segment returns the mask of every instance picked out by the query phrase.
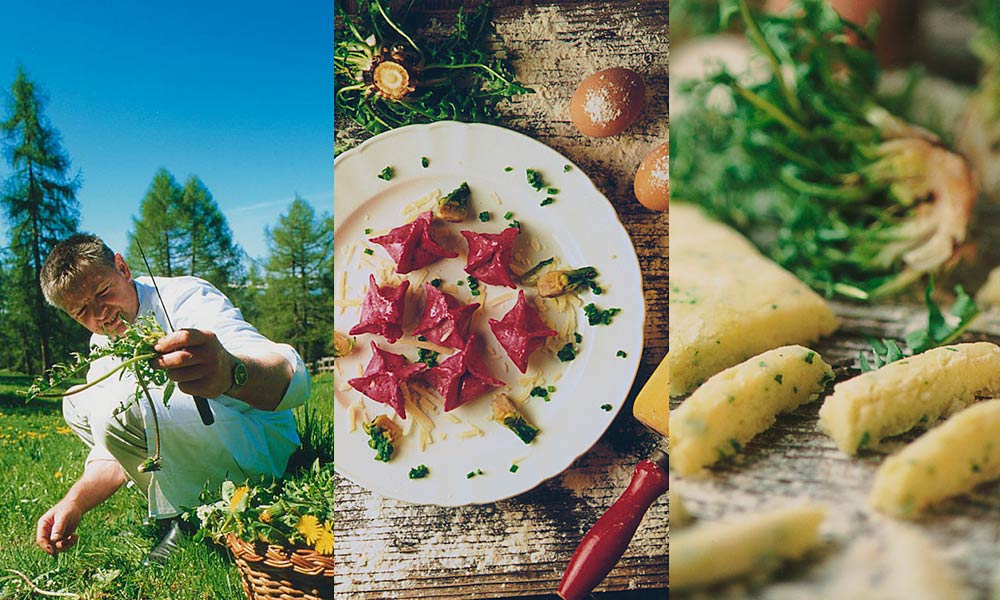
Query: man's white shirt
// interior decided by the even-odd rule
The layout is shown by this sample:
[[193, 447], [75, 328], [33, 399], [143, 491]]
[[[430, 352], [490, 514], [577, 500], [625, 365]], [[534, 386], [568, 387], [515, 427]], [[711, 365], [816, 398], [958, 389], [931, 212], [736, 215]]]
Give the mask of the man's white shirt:
[[[216, 420], [211, 426], [204, 425], [190, 395], [175, 389], [166, 408], [162, 402], [163, 388], [149, 388], [159, 422], [161, 470], [153, 473], [148, 495], [150, 516], [156, 518], [170, 517], [197, 506], [199, 493], [206, 484], [216, 489], [227, 477], [238, 482], [248, 477], [279, 477], [299, 442], [291, 409], [304, 403], [310, 392], [309, 375], [301, 358], [291, 346], [270, 341], [243, 319], [240, 310], [234, 307], [227, 297], [206, 281], [195, 277], [157, 278], [162, 304], [149, 277], [134, 279], [139, 301], [139, 315], [152, 313], [164, 331], [170, 332], [169, 322], [177, 329], [190, 328], [214, 332], [224, 347], [233, 355], [251, 357], [274, 353], [281, 354], [293, 369], [293, 378], [275, 411], [258, 410], [240, 400], [223, 395], [208, 401]], [[111, 418], [112, 412], [132, 399], [136, 389], [136, 380], [129, 374], [120, 378], [113, 376], [85, 392], [92, 424]], [[148, 401], [140, 398], [149, 456], [154, 454], [153, 419]], [[112, 370], [120, 362], [115, 357], [107, 357], [94, 362], [86, 378], [92, 381]], [[86, 460], [114, 459], [101, 436], [95, 436], [95, 445]], [[91, 345], [106, 345], [108, 337], [94, 334], [91, 339]]]

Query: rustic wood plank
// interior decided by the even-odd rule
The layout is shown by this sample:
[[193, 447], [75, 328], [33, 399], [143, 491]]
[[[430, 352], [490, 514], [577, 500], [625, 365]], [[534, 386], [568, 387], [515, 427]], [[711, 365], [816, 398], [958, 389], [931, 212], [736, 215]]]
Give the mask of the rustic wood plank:
[[[334, 585], [337, 598], [493, 598], [552, 594], [573, 551], [585, 532], [625, 489], [635, 464], [647, 456], [661, 440], [631, 418], [631, 399], [667, 350], [667, 214], [650, 212], [637, 203], [631, 191], [634, 172], [643, 155], [667, 137], [667, 1], [618, 2], [501, 2], [494, 15], [497, 32], [494, 49], [507, 52], [521, 80], [537, 93], [500, 106], [503, 126], [526, 133], [562, 152], [590, 176], [615, 207], [636, 248], [642, 270], [647, 312], [644, 351], [639, 374], [627, 405], [598, 444], [561, 475], [520, 496], [489, 505], [448, 508], [411, 505], [379, 497], [338, 476], [335, 529], [337, 542]], [[613, 66], [628, 66], [644, 74], [648, 90], [646, 107], [638, 122], [622, 135], [602, 140], [582, 137], [569, 121], [568, 104], [574, 88], [590, 73]], [[667, 578], [667, 500], [664, 496], [651, 507], [628, 551], [598, 591], [647, 590], [622, 597], [664, 598]], [[368, 137], [347, 120], [336, 120], [336, 147], [353, 147]], [[435, 13], [435, 18], [447, 24], [448, 13]]]

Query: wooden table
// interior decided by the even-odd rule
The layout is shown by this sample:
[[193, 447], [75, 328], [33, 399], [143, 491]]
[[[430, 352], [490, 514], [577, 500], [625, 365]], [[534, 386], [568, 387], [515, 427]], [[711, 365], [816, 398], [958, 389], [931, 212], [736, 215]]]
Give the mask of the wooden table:
[[[525, 3], [504, 2], [494, 12], [497, 49], [507, 50], [520, 80], [537, 92], [501, 105], [501, 125], [523, 132], [555, 148], [581, 167], [613, 203], [635, 246], [642, 269], [647, 310], [644, 353], [632, 397], [667, 351], [667, 215], [648, 211], [636, 202], [631, 190], [634, 171], [644, 154], [667, 138], [667, 56], [668, 2], [593, 2]], [[565, 472], [519, 497], [487, 505], [450, 508], [411, 505], [379, 496], [337, 476], [335, 593], [337, 598], [487, 598], [553, 595], [569, 558], [585, 532], [625, 489], [635, 464], [648, 455], [660, 440], [631, 417], [631, 398], [608, 431], [594, 447]], [[614, 66], [629, 66], [644, 75], [648, 98], [641, 118], [624, 134], [606, 139], [585, 138], [570, 124], [568, 102], [577, 84], [594, 71]], [[667, 501], [665, 496], [652, 506], [628, 551], [600, 588], [599, 598], [665, 598], [667, 578]], [[343, 119], [336, 121], [337, 148], [352, 147], [368, 136]], [[448, 22], [449, 13], [438, 13], [442, 22]]]

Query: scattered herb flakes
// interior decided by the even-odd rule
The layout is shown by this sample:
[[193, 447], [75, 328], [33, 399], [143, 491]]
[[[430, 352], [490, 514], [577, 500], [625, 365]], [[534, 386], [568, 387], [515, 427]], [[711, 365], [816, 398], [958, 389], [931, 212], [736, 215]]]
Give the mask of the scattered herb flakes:
[[389, 462], [394, 452], [394, 448], [385, 429], [377, 425], [365, 423], [363, 427], [370, 437], [368, 442], [368, 446], [376, 451], [375, 461]]
[[483, 475], [483, 471], [480, 469], [476, 469], [475, 471], [471, 471], [466, 475], [467, 479], [470, 479], [476, 476]]
[[813, 364], [813, 360], [815, 356], [815, 352], [811, 351], [809, 352], [808, 352], [804, 359], [804, 361], [808, 364]]
[[775, 375], [774, 379], [779, 385], [782, 384], [783, 378], [781, 373]]
[[554, 203], [555, 199], [551, 197], [546, 198], [540, 202], [540, 206], [544, 207], [550, 205]]
[[467, 279], [472, 297], [473, 296], [480, 296], [479, 282], [474, 276], [468, 275]]
[[387, 181], [391, 180], [393, 178], [394, 172], [393, 168], [391, 166], [387, 166], [376, 176], [380, 179]]
[[513, 212], [509, 211], [503, 215], [503, 218], [506, 220], [510, 220], [513, 216]]
[[612, 409], [612, 405], [610, 404], [602, 404], [600, 408], [605, 411], [609, 413]]
[[618, 350], [616, 353], [617, 358], [618, 357], [625, 358], [627, 357], [627, 353], [626, 352], [622, 350]]
[[741, 451], [742, 447], [740, 443], [736, 440], [736, 439], [732, 438], [729, 440], [730, 444], [733, 449], [735, 453], [739, 453]]
[[409, 474], [409, 479], [421, 479], [425, 477], [429, 474], [429, 468], [425, 465], [422, 464], [418, 466], [410, 469]]
[[614, 316], [621, 312], [621, 308], [615, 308], [601, 309], [592, 302], [584, 307], [584, 311], [588, 319], [588, 324], [592, 326], [601, 325], [610, 325]]
[[504, 168], [504, 169], [505, 172], [509, 172], [513, 171], [513, 167], [509, 166], [508, 166]]
[[418, 348], [418, 362], [426, 364], [428, 368], [432, 368], [438, 366], [439, 352], [434, 351], [424, 348]]
[[572, 166], [568, 164], [565, 164], [563, 168], [563, 172], [568, 172], [572, 170]]
[[546, 390], [550, 393], [554, 392], [556, 391], [556, 387], [554, 385], [550, 385], [546, 387]]
[[548, 389], [538, 386], [534, 386], [530, 392], [530, 396], [535, 397], [544, 397], [548, 396]]
[[541, 175], [537, 170], [531, 169], [526, 169], [526, 173], [527, 181], [532, 188], [538, 191], [546, 187]]
[[417, 335], [417, 340], [423, 342], [427, 341], [427, 338], [423, 335], [419, 335], [418, 337]]
[[428, 157], [424, 156], [425, 157], [421, 157], [421, 166], [426, 169], [429, 165], [429, 161], [430, 162]]
[[860, 448], [864, 448], [868, 445], [870, 441], [870, 437], [869, 432], [865, 431], [861, 437], [858, 447]]
[[364, 234], [366, 235], [370, 235], [371, 234], [373, 230], [370, 228], [365, 228], [364, 230]]
[[374, 251], [371, 249], [370, 248], [366, 248], [363, 253], [370, 256], [374, 254]]
[[530, 444], [534, 440], [540, 430], [530, 423], [520, 414], [512, 414], [503, 419], [503, 425], [515, 433], [522, 442], [526, 444]]
[[513, 228], [520, 229], [521, 227], [520, 222], [516, 219], [511, 221], [508, 225], [509, 228]]
[[458, 280], [456, 283], [456, 285], [460, 287], [464, 286], [465, 282], [462, 280]]
[[509, 472], [514, 473], [515, 473], [519, 470], [519, 466], [516, 464], [511, 464], [510, 469], [509, 467]]
[[491, 213], [488, 211], [481, 211], [483, 212], [479, 213], [478, 217], [481, 222], [488, 222], [491, 218]]
[[558, 195], [560, 190], [558, 188], [552, 187], [547, 187], [546, 189], [546, 193], [550, 195]]
[[430, 281], [431, 285], [439, 288], [443, 282], [444, 281], [440, 278], [435, 278]]
[[582, 335], [577, 332], [574, 333], [574, 338], [577, 344], [581, 343], [583, 338]]
[[557, 354], [557, 358], [562, 362], [568, 362], [574, 360], [576, 357], [576, 350], [572, 343], [567, 343], [559, 350]]

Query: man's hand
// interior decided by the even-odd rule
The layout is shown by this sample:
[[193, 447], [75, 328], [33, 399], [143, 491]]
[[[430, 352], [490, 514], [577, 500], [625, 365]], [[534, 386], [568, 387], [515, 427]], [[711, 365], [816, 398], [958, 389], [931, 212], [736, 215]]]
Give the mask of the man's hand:
[[72, 547], [77, 542], [78, 538], [74, 533], [82, 517], [83, 511], [71, 500], [64, 498], [49, 510], [39, 519], [36, 529], [36, 542], [44, 551], [53, 556]]
[[213, 398], [223, 395], [232, 386], [232, 371], [235, 364], [234, 357], [222, 346], [214, 332], [193, 329], [181, 329], [165, 336], [158, 341], [153, 348], [162, 355], [152, 361], [155, 367], [166, 369], [168, 377], [177, 383], [180, 390], [193, 396]]

